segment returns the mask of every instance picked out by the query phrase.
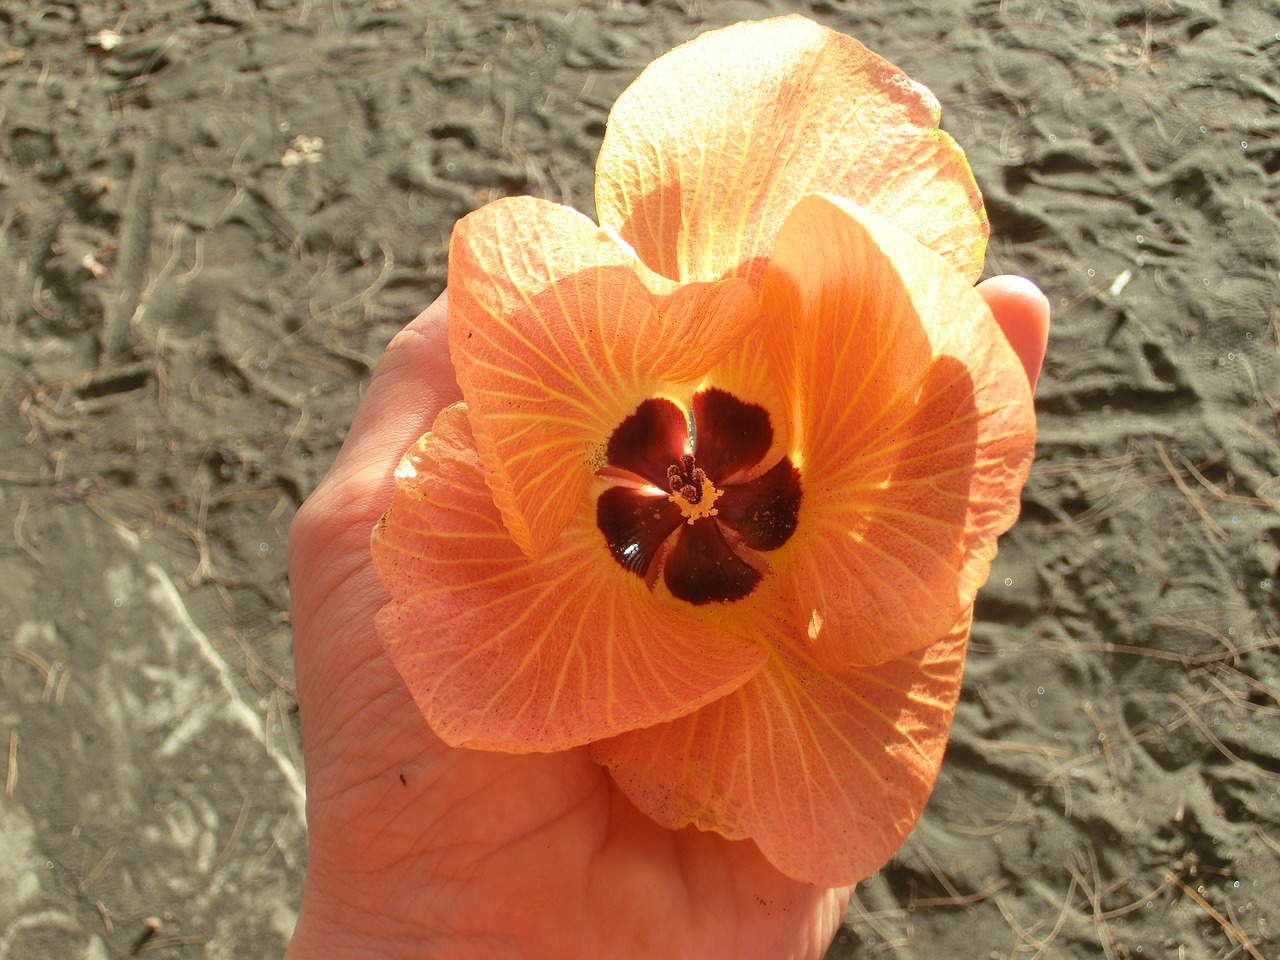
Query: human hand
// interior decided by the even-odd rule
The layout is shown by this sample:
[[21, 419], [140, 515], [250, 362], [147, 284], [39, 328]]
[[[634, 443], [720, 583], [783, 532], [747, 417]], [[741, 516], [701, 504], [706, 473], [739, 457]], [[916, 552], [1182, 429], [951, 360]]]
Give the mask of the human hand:
[[[513, 755], [449, 748], [434, 736], [387, 657], [374, 631], [374, 617], [387, 598], [370, 561], [370, 531], [391, 501], [394, 469], [405, 449], [430, 428], [439, 410], [460, 398], [448, 356], [443, 295], [394, 339], [380, 362], [338, 459], [292, 523], [288, 546], [296, 668], [308, 791], [309, 851], [303, 899], [288, 960], [326, 960], [345, 957], [414, 958], [816, 958], [822, 955], [839, 925], [851, 889], [822, 889], [786, 878], [770, 865], [751, 841], [732, 841], [693, 829], [666, 831], [635, 809], [583, 748], [552, 754]], [[1042, 293], [1022, 278], [998, 276], [978, 286], [1034, 383], [1046, 347], [1049, 307]]]

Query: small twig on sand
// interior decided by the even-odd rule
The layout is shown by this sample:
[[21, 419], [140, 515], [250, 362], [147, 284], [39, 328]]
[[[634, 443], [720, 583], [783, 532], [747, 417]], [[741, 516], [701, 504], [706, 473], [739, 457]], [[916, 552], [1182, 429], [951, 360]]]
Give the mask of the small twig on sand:
[[867, 910], [856, 891], [852, 896], [849, 908], [856, 912], [855, 922], [862, 922], [867, 924], [880, 938], [887, 947], [896, 951], [909, 942], [907, 938], [897, 936], [880, 922], [880, 915]]
[[10, 732], [7, 770], [5, 782], [5, 798], [12, 798], [16, 786], [18, 769], [17, 764], [18, 738], [16, 728]]
[[227, 842], [216, 858], [212, 867], [209, 871], [210, 875], [216, 875], [223, 865], [242, 834], [252, 802], [250, 797], [245, 796], [242, 801], [242, 805]]
[[1103, 912], [1100, 916], [1102, 920], [1111, 920], [1121, 917], [1150, 905], [1152, 901], [1172, 885], [1174, 874], [1168, 874], [1165, 881], [1153, 890], [1126, 905]]
[[28, 510], [28, 499], [24, 497], [20, 500], [14, 523], [13, 530], [13, 538], [18, 547], [34, 559], [39, 565], [43, 566], [45, 562], [43, 555], [32, 545], [27, 541], [22, 531], [23, 524]]
[[123, 207], [118, 272], [118, 287], [107, 301], [101, 337], [101, 357], [104, 361], [114, 358], [130, 346], [137, 313], [141, 306], [147, 279], [152, 231], [153, 201], [157, 179], [158, 157], [157, 138], [144, 131], [137, 138], [133, 167]]
[[1180, 472], [1175, 468], [1163, 445], [1157, 442], [1155, 448], [1158, 455], [1170, 476], [1180, 491], [1211, 532], [1220, 539], [1225, 540], [1228, 536], [1226, 532], [1212, 517], [1182, 477]]
[[1246, 496], [1228, 493], [1209, 480], [1184, 456], [1178, 457], [1186, 469], [1214, 499], [1220, 502], [1251, 506], [1257, 506], [1280, 510], [1280, 504], [1273, 500], [1262, 495], [1256, 496]]
[[1232, 923], [1211, 905], [1202, 895], [1171, 872], [1166, 871], [1166, 877], [1175, 884], [1201, 907], [1212, 919], [1216, 921], [1226, 934], [1237, 943], [1255, 960], [1264, 960], [1262, 955], [1236, 924]]
[[932, 898], [917, 898], [913, 896], [909, 903], [909, 909], [924, 908], [946, 908], [960, 906], [968, 906], [990, 898], [1009, 886], [1009, 880], [1001, 879], [984, 889], [971, 894]]
[[971, 914], [975, 912], [971, 904], [959, 891], [944, 874], [934, 859], [930, 856], [922, 844], [917, 848], [916, 853], [933, 875], [935, 879], [946, 891], [949, 895], [951, 904], [962, 907]]
[[115, 856], [115, 847], [112, 845], [89, 872], [78, 884], [78, 888], [81, 893], [85, 892], [89, 888]]
[[1168, 698], [1183, 711], [1189, 719], [1221, 754], [1234, 762], [1250, 768], [1260, 776], [1271, 781], [1280, 781], [1280, 774], [1267, 770], [1248, 760], [1237, 755], [1220, 740], [1189, 704], [1176, 694], [1170, 693]]
[[1068, 870], [1084, 894], [1092, 910], [1095, 930], [1101, 947], [1107, 960], [1116, 960], [1114, 938], [1102, 908], [1102, 892], [1100, 873], [1093, 847], [1089, 847], [1089, 863], [1094, 882], [1093, 887], [1088, 883], [1078, 865], [1074, 863], [1067, 863]]
[[39, 672], [47, 685], [53, 669], [51, 665], [36, 653], [17, 647], [7, 651], [0, 651], [0, 657], [9, 657], [21, 660], [29, 664]]
[[1071, 880], [1056, 922], [1044, 939], [1036, 944], [1037, 951], [1029, 960], [1039, 960], [1057, 938], [1065, 924], [1071, 910], [1076, 889], [1078, 884], [1074, 875]]
[[1020, 952], [1024, 945], [1029, 945], [1042, 953], [1047, 948], [1047, 943], [1037, 938], [1036, 934], [1043, 921], [1038, 921], [1029, 928], [1025, 927], [1005, 904], [1001, 898], [997, 897], [995, 903], [1005, 922], [1016, 935], [1016, 941], [1010, 953], [1014, 955]]

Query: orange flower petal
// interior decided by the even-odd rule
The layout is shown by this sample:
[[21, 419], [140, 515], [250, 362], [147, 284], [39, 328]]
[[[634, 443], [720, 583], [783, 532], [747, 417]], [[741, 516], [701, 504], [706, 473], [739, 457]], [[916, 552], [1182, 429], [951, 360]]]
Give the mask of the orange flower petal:
[[522, 196], [498, 201], [471, 214], [456, 225], [450, 251], [449, 335], [451, 351], [493, 498], [514, 541], [531, 557], [542, 555], [580, 505], [612, 430], [645, 399], [702, 378], [758, 321], [758, 300], [748, 284], [737, 280], [679, 285], [652, 274], [618, 240], [572, 209]]
[[591, 745], [592, 756], [607, 767], [624, 793], [644, 812], [673, 830], [691, 824], [733, 839], [752, 838], [778, 870], [795, 879], [824, 886], [855, 884], [883, 865], [904, 841], [923, 809], [940, 766], [960, 684], [969, 625], [968, 616], [943, 639], [917, 653], [873, 667], [851, 669], [834, 677], [798, 650], [779, 645], [761, 671], [732, 694], [680, 720]]
[[732, 691], [758, 670], [766, 655], [759, 646], [705, 624], [693, 630], [674, 601], [651, 594], [643, 581], [613, 561], [595, 524], [594, 502], [588, 499], [568, 521], [563, 534], [541, 559], [532, 562], [512, 543], [487, 490], [463, 403], [442, 411], [431, 432], [410, 449], [398, 469], [394, 503], [375, 531], [372, 547], [376, 568], [392, 597], [377, 618], [378, 632], [392, 661], [435, 732], [450, 745], [521, 752], [558, 750], [682, 716]]
[[797, 15], [739, 24], [705, 34], [654, 61], [614, 104], [597, 166], [596, 204], [601, 223], [613, 226], [651, 268], [671, 278], [703, 280], [734, 274], [758, 282], [776, 234], [793, 206], [808, 193], [827, 192], [854, 199], [938, 252], [971, 280], [981, 272], [988, 226], [979, 193], [962, 151], [938, 126], [940, 107], [931, 93], [856, 41]]
[[792, 622], [821, 627], [810, 631], [814, 652], [835, 667], [888, 661], [933, 642], [969, 607], [995, 553], [995, 538], [1013, 523], [1034, 448], [1034, 418], [1027, 379], [980, 295], [940, 257], [886, 222], [846, 201], [816, 195], [801, 202], [781, 230], [762, 293], [766, 323], [763, 339], [783, 394], [792, 397], [793, 442], [804, 493], [796, 534], [769, 559], [779, 573], [774, 587], [792, 603]]

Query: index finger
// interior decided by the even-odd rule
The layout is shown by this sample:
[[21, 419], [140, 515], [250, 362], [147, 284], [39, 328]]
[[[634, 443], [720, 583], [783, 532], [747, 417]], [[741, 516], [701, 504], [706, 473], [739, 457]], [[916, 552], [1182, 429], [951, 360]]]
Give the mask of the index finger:
[[977, 290], [986, 300], [1010, 344], [1021, 359], [1031, 386], [1034, 391], [1046, 351], [1050, 320], [1050, 306], [1043, 292], [1031, 281], [1023, 277], [1012, 275], [1004, 275], [987, 279], [978, 285]]

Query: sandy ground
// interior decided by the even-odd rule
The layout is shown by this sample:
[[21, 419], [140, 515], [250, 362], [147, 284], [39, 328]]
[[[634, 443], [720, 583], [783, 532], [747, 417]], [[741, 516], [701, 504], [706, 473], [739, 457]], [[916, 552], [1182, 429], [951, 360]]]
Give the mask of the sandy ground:
[[292, 681], [283, 544], [290, 516], [330, 463], [381, 346], [442, 287], [449, 226], [472, 206], [525, 191], [591, 210], [591, 167], [610, 101], [651, 57], [711, 25], [798, 9], [858, 37], [929, 85], [944, 103], [944, 123], [969, 152], [995, 227], [988, 271], [1028, 273], [1050, 291], [1057, 317], [1039, 397], [1041, 446], [1022, 512], [983, 595], [952, 745], [927, 816], [896, 861], [861, 886], [830, 958], [1280, 957], [1280, 492], [1277, 246], [1280, 197], [1280, 6], [1272, 0], [1030, 0], [576, 3], [231, 0], [0, 0], [0, 771], [0, 958], [278, 957], [292, 927], [305, 856], [300, 758]]

